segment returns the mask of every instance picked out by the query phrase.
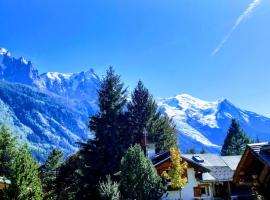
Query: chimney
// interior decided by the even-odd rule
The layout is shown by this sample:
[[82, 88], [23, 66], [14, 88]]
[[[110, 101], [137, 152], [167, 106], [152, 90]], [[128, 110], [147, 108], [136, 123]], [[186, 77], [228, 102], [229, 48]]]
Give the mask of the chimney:
[[156, 152], [155, 143], [148, 143], [146, 146], [146, 155], [149, 159], [153, 158], [156, 154]]

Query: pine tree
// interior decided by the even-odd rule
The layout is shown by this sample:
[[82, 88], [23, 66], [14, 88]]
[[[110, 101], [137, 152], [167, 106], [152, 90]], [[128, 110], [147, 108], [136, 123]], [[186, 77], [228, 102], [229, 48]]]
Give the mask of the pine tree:
[[196, 154], [196, 150], [193, 146], [192, 148], [186, 150], [186, 154]]
[[81, 175], [80, 170], [80, 166], [82, 166], [83, 165], [80, 158], [79, 157], [78, 153], [72, 155], [65, 160], [65, 161], [61, 166], [58, 171], [56, 182], [57, 194], [57, 199], [60, 200], [72, 200], [76, 199], [76, 196], [79, 190], [79, 178]]
[[205, 149], [203, 147], [200, 152], [200, 154], [206, 154], [207, 153]]
[[169, 150], [171, 146], [176, 146], [178, 145], [177, 138], [177, 131], [175, 126], [173, 122], [170, 118], [166, 116], [162, 116], [159, 114], [158, 113], [156, 119], [153, 119], [150, 124], [150, 128], [149, 135], [150, 141], [153, 141], [156, 145], [156, 153], [168, 151]]
[[17, 146], [16, 139], [16, 138], [12, 136], [8, 129], [4, 127], [1, 127], [0, 134], [0, 164], [1, 162], [0, 169], [0, 176], [8, 178], [12, 177], [11, 176], [11, 167], [14, 160], [14, 158], [16, 158], [17, 151], [16, 144]]
[[256, 139], [255, 139], [254, 143], [260, 143], [261, 142], [259, 137], [260, 136], [256, 135]]
[[99, 192], [102, 200], [120, 200], [119, 184], [116, 182], [112, 181], [110, 176], [106, 176], [106, 181], [102, 182], [100, 182], [99, 187]]
[[235, 155], [239, 155], [243, 154], [247, 144], [251, 143], [251, 141], [249, 137], [244, 133], [236, 119], [232, 119], [231, 125], [228, 131], [226, 138], [225, 137], [224, 143], [222, 147], [221, 154], [223, 156]]
[[181, 198], [181, 191], [184, 186], [187, 182], [187, 177], [184, 176], [187, 170], [187, 163], [182, 161], [180, 150], [178, 148], [172, 147], [171, 149], [170, 147], [170, 152], [171, 164], [170, 168], [162, 173], [162, 177], [163, 177], [169, 181], [171, 183], [170, 186], [172, 190], [179, 190], [180, 192], [180, 200]]
[[94, 139], [89, 140], [86, 144], [82, 144], [79, 153], [83, 163], [81, 170], [82, 174], [80, 181], [80, 191], [79, 193], [80, 199], [90, 199], [88, 198], [96, 199], [100, 198], [98, 194], [97, 186], [99, 181], [105, 179], [105, 175], [112, 175], [119, 170], [120, 161], [126, 149], [124, 145], [124, 133], [123, 128], [125, 119], [124, 114], [124, 109], [126, 105], [126, 100], [127, 94], [119, 75], [115, 74], [115, 73], [111, 66], [107, 71], [106, 77], [102, 80], [100, 88], [98, 92], [99, 112], [90, 118], [89, 126], [91, 131], [94, 135]]
[[147, 88], [143, 85], [142, 81], [139, 81], [136, 87], [132, 93], [131, 96], [131, 101], [128, 102], [127, 107], [128, 110], [126, 116], [127, 114], [128, 122], [128, 130], [127, 130], [129, 134], [128, 136], [131, 140], [130, 144], [134, 145], [135, 143], [141, 144], [141, 141], [144, 135], [144, 133], [149, 131], [147, 126], [149, 125], [150, 121], [154, 116], [156, 113], [157, 107], [154, 101]]
[[[171, 122], [173, 121], [167, 117], [162, 116], [158, 111], [158, 107], [152, 96], [149, 92], [147, 88], [143, 85], [142, 81], [139, 81], [131, 96], [131, 101], [129, 101], [127, 106], [128, 110], [127, 112], [128, 126], [127, 132], [130, 133], [126, 136], [133, 141], [129, 142], [133, 145], [137, 143], [139, 144], [146, 145], [141, 142], [145, 134], [147, 134], [148, 141], [156, 143], [156, 152], [167, 151], [171, 146], [175, 146], [177, 143], [177, 138], [175, 125]], [[128, 141], [128, 139], [125, 140]]]
[[6, 194], [6, 199], [30, 200], [41, 200], [42, 198], [42, 187], [40, 179], [38, 175], [38, 165], [33, 159], [29, 150], [28, 149], [26, 145], [25, 145], [19, 149], [19, 152], [16, 157], [13, 163], [12, 164], [11, 171], [12, 169], [11, 176], [11, 184]]
[[159, 177], [155, 168], [150, 160], [146, 158], [141, 148], [138, 144], [134, 146], [130, 147], [125, 155], [122, 160], [120, 169], [121, 173], [120, 178], [120, 189], [123, 199], [130, 200], [156, 200], [161, 199], [165, 192], [165, 189], [161, 182], [161, 178]]
[[60, 150], [56, 149], [53, 149], [53, 150], [49, 156], [48, 157], [44, 165], [41, 166], [40, 171], [40, 176], [42, 183], [44, 198], [42, 199], [47, 200], [53, 200], [57, 199], [57, 183], [56, 181], [58, 173], [62, 163], [63, 158], [63, 154]]

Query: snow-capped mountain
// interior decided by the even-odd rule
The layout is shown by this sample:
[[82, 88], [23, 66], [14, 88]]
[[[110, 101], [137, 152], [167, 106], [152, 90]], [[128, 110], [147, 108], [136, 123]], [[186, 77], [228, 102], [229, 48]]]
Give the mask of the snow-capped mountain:
[[42, 91], [48, 91], [64, 97], [73, 98], [80, 100], [86, 100], [95, 103], [97, 94], [97, 90], [100, 84], [100, 79], [95, 73], [93, 69], [76, 73], [69, 73], [49, 72], [39, 75], [38, 70], [34, 68], [33, 64], [22, 57], [17, 59], [11, 56], [11, 54], [8, 50], [4, 48], [0, 48], [0, 80], [25, 84], [31, 86], [36, 87]]
[[[90, 116], [98, 111], [97, 102], [97, 90], [100, 86], [100, 79], [92, 69], [85, 72], [73, 73], [48, 72], [43, 74], [39, 74], [37, 69], [33, 66], [32, 62], [22, 58], [14, 58], [7, 49], [0, 48], [0, 124], [8, 125], [21, 141], [27, 142], [30, 146], [36, 158], [42, 162], [51, 149], [57, 147], [63, 150], [66, 155], [77, 150], [76, 142], [82, 139], [89, 138], [91, 135], [87, 125]], [[183, 151], [193, 147], [198, 151], [203, 148], [210, 152], [219, 152], [221, 146], [232, 118], [237, 118], [242, 127], [249, 136], [254, 139], [258, 136], [261, 141], [269, 141], [270, 135], [270, 119], [261, 115], [238, 108], [226, 99], [212, 102], [204, 101], [185, 94], [169, 98], [157, 100], [159, 109], [163, 114], [173, 118], [179, 133], [179, 139], [180, 145]]]
[[34, 155], [38, 160], [42, 161], [53, 148], [57, 147], [63, 150], [66, 155], [74, 152], [77, 148], [76, 142], [91, 137], [88, 127], [88, 118], [98, 111], [97, 104], [97, 90], [100, 84], [100, 80], [92, 69], [84, 72], [65, 74], [66, 73], [49, 72], [40, 75], [31, 62], [23, 58], [16, 58], [12, 57], [10, 52], [4, 48], [0, 48], [0, 125], [4, 124], [8, 126], [20, 140], [28, 143], [32, 150]]
[[42, 80], [40, 85], [36, 85], [41, 89], [46, 88], [46, 90], [50, 91], [56, 94], [70, 98], [74, 98], [82, 100], [86, 100], [90, 102], [92, 102], [96, 100], [97, 90], [98, 89], [100, 84], [100, 80], [99, 78], [95, 73], [93, 69], [88, 70], [90, 71], [85, 71], [77, 73], [68, 73], [48, 72], [40, 75], [41, 80]]
[[174, 97], [158, 100], [159, 109], [163, 114], [173, 118], [174, 121], [179, 132], [179, 141], [183, 150], [193, 147], [199, 150], [204, 148], [212, 152], [218, 152], [223, 142], [232, 118], [236, 118], [240, 123], [245, 132], [253, 139], [254, 139], [258, 136], [260, 140], [268, 141], [270, 137], [270, 119], [252, 112], [241, 109], [235, 106], [230, 102], [227, 99], [211, 102], [204, 101], [186, 94], [182, 94]]

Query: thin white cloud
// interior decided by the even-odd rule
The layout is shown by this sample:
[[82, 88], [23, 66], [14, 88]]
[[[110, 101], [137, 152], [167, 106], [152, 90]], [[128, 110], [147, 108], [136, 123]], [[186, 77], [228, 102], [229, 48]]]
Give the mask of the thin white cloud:
[[230, 31], [219, 44], [214, 50], [211, 54], [211, 56], [212, 56], [216, 55], [223, 46], [227, 41], [236, 29], [241, 23], [244, 20], [249, 16], [250, 16], [255, 9], [262, 1], [263, 0], [253, 0], [249, 5], [247, 9], [240, 15], [234, 24], [234, 25]]

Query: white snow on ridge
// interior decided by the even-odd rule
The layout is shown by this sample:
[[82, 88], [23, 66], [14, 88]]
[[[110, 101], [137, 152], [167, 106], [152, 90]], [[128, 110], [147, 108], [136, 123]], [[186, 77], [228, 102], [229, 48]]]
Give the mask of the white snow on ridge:
[[158, 101], [158, 105], [163, 112], [168, 116], [174, 120], [177, 129], [180, 133], [185, 135], [198, 142], [210, 147], [219, 148], [219, 146], [213, 143], [197, 130], [195, 128], [188, 124], [188, 120], [191, 118], [197, 121], [204, 126], [208, 126], [212, 128], [218, 128], [216, 117], [217, 108], [218, 106], [218, 102], [209, 102], [198, 99], [186, 94], [181, 94], [174, 97]]
[[7, 54], [8, 50], [4, 48], [0, 48], [0, 55], [2, 55]]
[[186, 94], [182, 94], [175, 97], [165, 99], [158, 102], [158, 105], [165, 108], [166, 112], [170, 117], [176, 116], [178, 117], [177, 121], [186, 121], [187, 117], [189, 117], [195, 119], [200, 123], [204, 125], [208, 126], [212, 128], [218, 128], [217, 122], [216, 119], [216, 113], [218, 109], [218, 101], [210, 102], [205, 101], [198, 99]]
[[47, 73], [40, 75], [43, 77], [45, 76], [51, 80], [54, 81], [56, 80], [61, 82], [62, 79], [68, 79], [70, 78], [72, 74], [71, 73], [67, 73], [51, 72], [47, 72]]

